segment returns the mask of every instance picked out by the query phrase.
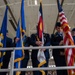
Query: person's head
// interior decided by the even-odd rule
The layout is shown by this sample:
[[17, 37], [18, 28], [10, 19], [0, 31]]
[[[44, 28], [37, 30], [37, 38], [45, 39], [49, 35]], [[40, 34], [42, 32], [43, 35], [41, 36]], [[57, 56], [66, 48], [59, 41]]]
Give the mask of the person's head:
[[75, 36], [75, 28], [73, 28], [71, 32], [72, 32], [72, 36]]
[[57, 32], [61, 32], [62, 31], [60, 22], [57, 22], [55, 26], [55, 27], [57, 31]]

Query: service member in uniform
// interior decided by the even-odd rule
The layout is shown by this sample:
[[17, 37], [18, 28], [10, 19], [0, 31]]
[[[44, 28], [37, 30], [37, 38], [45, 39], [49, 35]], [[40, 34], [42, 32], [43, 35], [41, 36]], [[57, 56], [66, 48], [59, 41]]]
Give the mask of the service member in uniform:
[[[37, 33], [31, 35], [31, 44], [32, 46], [41, 46], [42, 43], [41, 41], [42, 39], [40, 39], [38, 38], [38, 29], [37, 29]], [[32, 65], [33, 67], [38, 67], [39, 62], [37, 58], [37, 54], [38, 54], [39, 49], [32, 50], [32, 53], [31, 53]], [[50, 35], [48, 33], [43, 33], [44, 36], [44, 46], [50, 46]], [[49, 49], [46, 49], [44, 50], [44, 54], [45, 54], [46, 60], [47, 63], [43, 65], [43, 67], [48, 67], [49, 57], [51, 56], [49, 55]], [[33, 71], [33, 75], [42, 75], [40, 71]], [[47, 71], [46, 71], [46, 75], [47, 75]], [[39, 39], [39, 40], [38, 39]]]
[[73, 28], [72, 31], [71, 31], [74, 42], [75, 45], [75, 28]]
[[[7, 50], [9, 51], [6, 51], [6, 53], [3, 58], [3, 67], [2, 65], [1, 69], [7, 69], [10, 61], [11, 55], [11, 50]], [[7, 32], [6, 37], [7, 35], [6, 40], [6, 47], [8, 48], [12, 47], [12, 40], [9, 36], [8, 38], [8, 29]], [[7, 72], [1, 72], [0, 75], [6, 75]]]
[[[51, 35], [51, 42], [52, 46], [62, 46], [63, 44], [63, 31], [62, 31], [60, 22], [57, 22], [55, 27], [56, 29], [56, 33]], [[53, 49], [53, 55], [55, 63], [56, 66], [59, 67], [66, 66], [65, 54], [65, 50], [63, 49]], [[67, 70], [57, 70], [57, 75], [67, 75]]]
[[[29, 50], [24, 50], [25, 55], [24, 58], [21, 63], [21, 68], [26, 68], [29, 60]], [[25, 47], [29, 47], [30, 45], [30, 40], [31, 42], [30, 37], [26, 36], [25, 37], [23, 42], [25, 43], [23, 43]], [[22, 71], [20, 75], [25, 75], [25, 71]]]

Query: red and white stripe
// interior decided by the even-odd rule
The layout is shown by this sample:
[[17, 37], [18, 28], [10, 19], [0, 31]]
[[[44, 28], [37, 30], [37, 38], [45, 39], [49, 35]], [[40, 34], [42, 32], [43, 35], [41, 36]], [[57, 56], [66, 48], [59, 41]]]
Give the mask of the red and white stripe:
[[[59, 17], [61, 25], [63, 29], [64, 38], [63, 36], [64, 41], [64, 45], [70, 46], [68, 45], [74, 45], [73, 39], [71, 34], [70, 29], [68, 24], [67, 19], [65, 16], [64, 12], [62, 11], [60, 12], [59, 13]], [[68, 66], [73, 66], [74, 65], [74, 61], [73, 50], [75, 48], [66, 48], [65, 50], [67, 63]], [[69, 70], [69, 74], [71, 74], [75, 72], [73, 70]], [[67, 29], [67, 33], [66, 31]]]
[[59, 13], [59, 18], [62, 26], [64, 23], [69, 23], [67, 22], [67, 18], [65, 16], [63, 11]]

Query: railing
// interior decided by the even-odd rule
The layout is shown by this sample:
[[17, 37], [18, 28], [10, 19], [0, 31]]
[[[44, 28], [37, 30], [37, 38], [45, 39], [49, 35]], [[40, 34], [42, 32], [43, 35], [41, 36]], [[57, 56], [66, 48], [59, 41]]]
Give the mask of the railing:
[[15, 48], [17, 47], [7, 48], [0, 48], [0, 50], [8, 50], [6, 51], [10, 50], [14, 50], [12, 52], [10, 64], [11, 62], [11, 64], [9, 69], [0, 69], [0, 72], [10, 72], [10, 75], [13, 75], [13, 72], [16, 71], [30, 71], [43, 70], [60, 70], [71, 69], [75, 69], [75, 66], [71, 66], [57, 67], [53, 67], [39, 68], [31, 68], [33, 69], [29, 68], [22, 68], [14, 69], [14, 51], [16, 50], [25, 49], [23, 50], [31, 49], [35, 50], [33, 49], [57, 49], [55, 48], [59, 49], [64, 48], [62, 49], [67, 48], [74, 48], [75, 46], [45, 46], [43, 47], [25, 47], [21, 48], [23, 47]]

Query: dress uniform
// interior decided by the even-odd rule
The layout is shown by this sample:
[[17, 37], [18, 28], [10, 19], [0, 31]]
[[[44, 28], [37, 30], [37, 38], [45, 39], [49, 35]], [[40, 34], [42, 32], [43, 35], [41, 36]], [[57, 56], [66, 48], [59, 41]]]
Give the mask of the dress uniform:
[[[24, 59], [23, 59], [21, 64], [21, 68], [26, 68], [29, 60], [29, 50], [24, 50], [25, 55]], [[24, 45], [25, 47], [29, 47], [30, 45], [30, 37], [26, 36], [24, 40]], [[22, 71], [20, 75], [25, 75], [25, 71]]]
[[[11, 50], [7, 50], [9, 51], [6, 51], [6, 53], [3, 58], [3, 67], [2, 65], [1, 69], [7, 69], [10, 61], [11, 54]], [[8, 37], [6, 37], [6, 46], [7, 48], [12, 47], [12, 39]], [[1, 72], [0, 75], [6, 75], [7, 72]]]
[[[33, 49], [31, 54], [32, 64], [33, 67], [38, 67], [39, 62], [37, 58], [37, 55], [39, 50], [37, 49], [34, 50]], [[34, 34], [32, 34], [31, 37], [31, 45], [34, 46], [39, 46], [35, 43], [38, 41], [38, 38], [37, 39], [38, 35], [37, 33]], [[44, 35], [44, 46], [50, 46], [50, 38], [49, 34], [45, 33], [43, 33]], [[46, 62], [47, 62], [44, 66], [43, 64], [43, 67], [48, 67], [48, 62], [50, 56], [49, 53], [49, 49], [46, 49], [44, 52], [46, 58]], [[36, 75], [41, 75], [41, 72], [37, 71], [34, 71], [33, 74]], [[40, 39], [39, 39], [40, 42], [42, 40]], [[47, 75], [47, 71], [46, 70], [46, 75]]]
[[75, 45], [75, 28], [73, 28], [71, 32], [72, 32], [72, 35], [74, 42]]
[[[65, 53], [64, 55], [65, 50], [63, 49], [53, 49], [53, 55], [55, 63], [56, 66], [59, 67], [66, 66]], [[56, 28], [58, 28], [56, 33], [51, 35], [51, 42], [52, 46], [60, 46], [60, 44], [63, 40], [63, 33], [62, 33], [60, 24], [59, 21], [56, 25]], [[67, 75], [67, 70], [57, 70], [57, 75]], [[61, 45], [63, 45], [62, 43]]]

